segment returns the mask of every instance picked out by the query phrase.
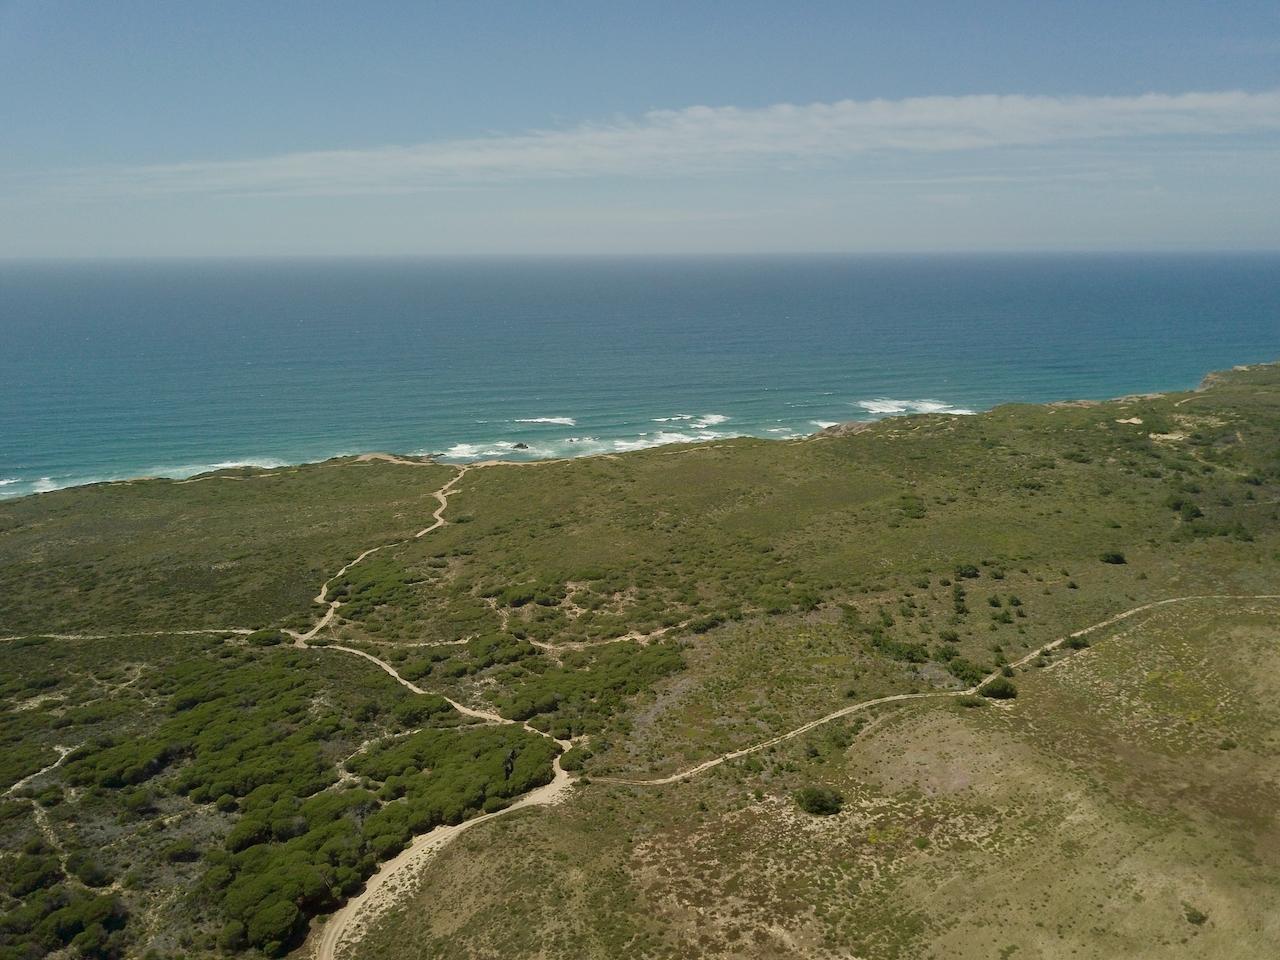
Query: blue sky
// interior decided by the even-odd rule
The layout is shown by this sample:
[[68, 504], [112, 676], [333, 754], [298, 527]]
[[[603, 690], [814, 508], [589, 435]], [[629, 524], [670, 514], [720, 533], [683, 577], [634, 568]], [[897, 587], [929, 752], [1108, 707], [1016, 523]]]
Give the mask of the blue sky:
[[1280, 248], [1280, 4], [1273, 2], [873, 3], [83, 3], [0, 0], [0, 257], [211, 255], [828, 251], [974, 249]]

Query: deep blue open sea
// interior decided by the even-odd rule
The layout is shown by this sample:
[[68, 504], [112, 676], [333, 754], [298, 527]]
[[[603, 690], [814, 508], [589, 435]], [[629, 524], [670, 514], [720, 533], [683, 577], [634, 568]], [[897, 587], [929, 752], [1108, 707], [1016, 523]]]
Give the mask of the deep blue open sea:
[[94, 481], [142, 475], [184, 476], [230, 464], [278, 465], [370, 450], [441, 454], [454, 460], [587, 454], [732, 435], [796, 437], [834, 422], [922, 410], [976, 411], [1004, 402], [1103, 397], [1192, 387], [1211, 369], [1280, 358], [1280, 255], [986, 255], [968, 256], [250, 261], [0, 265], [0, 495], [12, 496]]

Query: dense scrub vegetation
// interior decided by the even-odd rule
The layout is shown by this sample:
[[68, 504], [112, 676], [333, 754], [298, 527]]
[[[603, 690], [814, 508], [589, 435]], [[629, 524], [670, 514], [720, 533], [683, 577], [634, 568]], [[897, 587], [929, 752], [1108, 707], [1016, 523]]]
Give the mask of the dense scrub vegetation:
[[[58, 759], [51, 742], [81, 741], [49, 776], [81, 796], [71, 811], [60, 786], [32, 786], [4, 806], [0, 834], [17, 849], [0, 876], [0, 948], [38, 956], [67, 944], [84, 955], [108, 957], [137, 952], [128, 920], [133, 890], [185, 888], [170, 922], [174, 945], [278, 954], [297, 942], [311, 917], [356, 891], [377, 863], [398, 851], [417, 833], [499, 807], [549, 778], [557, 745], [517, 726], [468, 726], [442, 697], [413, 695], [370, 665], [327, 654], [217, 637], [83, 642], [45, 640], [0, 646], [9, 704], [33, 690], [48, 698], [35, 708], [6, 711], [0, 719], [0, 734], [25, 744], [24, 763], [13, 762], [15, 780]], [[30, 805], [39, 804], [56, 823], [63, 849], [50, 849], [31, 826]], [[125, 894], [100, 891], [124, 876]]]
[[626, 697], [642, 690], [658, 678], [679, 669], [681, 662], [679, 648], [669, 643], [657, 643], [647, 646], [627, 642], [612, 644], [590, 651], [573, 652], [565, 655], [561, 666], [556, 667], [539, 660], [539, 671], [528, 670], [512, 675], [508, 695], [499, 699], [498, 704], [504, 715], [519, 720], [526, 720], [562, 739], [598, 731], [609, 717], [619, 712]]

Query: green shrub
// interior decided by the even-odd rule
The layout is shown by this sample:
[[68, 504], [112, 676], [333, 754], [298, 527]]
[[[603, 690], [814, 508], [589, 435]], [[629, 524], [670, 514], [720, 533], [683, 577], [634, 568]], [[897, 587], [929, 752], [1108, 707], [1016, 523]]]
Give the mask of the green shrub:
[[957, 656], [948, 661], [947, 666], [950, 673], [962, 682], [970, 686], [977, 685], [987, 673], [981, 667], [962, 657]]
[[162, 851], [164, 858], [171, 863], [190, 862], [200, 859], [200, 850], [191, 839], [183, 838], [168, 844]]
[[1118, 565], [1127, 563], [1125, 556], [1121, 551], [1106, 551], [1101, 554], [1101, 560], [1105, 563]]
[[67, 861], [67, 867], [70, 872], [85, 885], [91, 887], [101, 887], [109, 885], [112, 878], [104, 868], [83, 851], [76, 851], [69, 855]]
[[1017, 690], [1012, 681], [1001, 675], [986, 682], [979, 691], [983, 696], [994, 699], [1012, 699], [1017, 697]]
[[842, 794], [829, 788], [809, 786], [798, 790], [794, 795], [795, 802], [800, 809], [808, 814], [820, 816], [828, 816], [840, 813], [844, 800]]
[[1184, 903], [1184, 916], [1187, 922], [1196, 926], [1200, 926], [1207, 922], [1209, 916], [1191, 904]]
[[564, 753], [560, 759], [560, 766], [567, 771], [581, 771], [586, 761], [590, 759], [593, 754], [585, 745], [577, 745]]

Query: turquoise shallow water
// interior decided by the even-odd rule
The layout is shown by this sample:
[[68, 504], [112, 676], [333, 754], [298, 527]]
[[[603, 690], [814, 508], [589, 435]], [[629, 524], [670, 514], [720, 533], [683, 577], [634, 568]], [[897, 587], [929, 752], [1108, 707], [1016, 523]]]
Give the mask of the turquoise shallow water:
[[450, 458], [563, 456], [730, 435], [781, 437], [810, 433], [826, 423], [917, 410], [980, 410], [1005, 401], [1038, 401], [1190, 388], [1210, 369], [1280, 358], [1280, 255], [1027, 256], [255, 261], [0, 265], [0, 495], [12, 496], [97, 480], [156, 474], [180, 477], [228, 463], [283, 464], [373, 449], [442, 454]]

